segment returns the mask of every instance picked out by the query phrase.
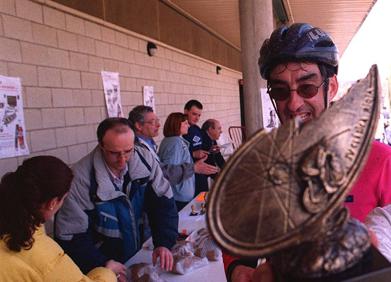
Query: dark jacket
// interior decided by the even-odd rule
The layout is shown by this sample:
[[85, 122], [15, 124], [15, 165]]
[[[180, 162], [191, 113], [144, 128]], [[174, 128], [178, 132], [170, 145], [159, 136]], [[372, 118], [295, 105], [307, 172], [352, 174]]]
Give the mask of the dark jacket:
[[195, 151], [201, 149], [202, 147], [203, 140], [202, 139], [202, 132], [200, 128], [196, 125], [191, 125], [188, 130], [188, 134], [187, 134], [182, 137], [190, 143], [189, 150], [192, 156], [193, 151]]

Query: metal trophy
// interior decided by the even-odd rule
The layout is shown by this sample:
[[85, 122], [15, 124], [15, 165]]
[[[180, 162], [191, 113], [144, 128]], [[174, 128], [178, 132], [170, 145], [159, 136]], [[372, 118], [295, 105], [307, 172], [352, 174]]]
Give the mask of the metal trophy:
[[368, 232], [363, 224], [349, 216], [349, 211], [342, 206], [345, 198], [365, 163], [376, 128], [379, 111], [379, 88], [377, 67], [373, 65], [366, 78], [356, 83], [342, 99], [335, 103], [318, 118], [303, 126], [293, 120], [270, 132], [260, 131], [238, 149], [225, 166], [209, 195], [207, 220], [210, 231], [217, 243], [228, 252], [241, 257], [267, 257], [274, 268], [281, 273], [280, 277], [289, 277], [287, 281], [303, 281], [328, 277], [338, 273], [342, 273], [356, 265], [368, 252], [371, 246]]

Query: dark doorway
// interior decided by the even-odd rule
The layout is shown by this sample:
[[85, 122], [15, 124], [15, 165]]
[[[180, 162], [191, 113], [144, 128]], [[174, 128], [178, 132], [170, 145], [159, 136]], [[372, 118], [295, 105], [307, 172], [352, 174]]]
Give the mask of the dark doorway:
[[241, 126], [245, 127], [245, 119], [244, 112], [245, 114], [244, 103], [244, 91], [243, 87], [244, 83], [243, 79], [238, 80], [239, 86], [240, 104], [240, 112], [241, 122]]

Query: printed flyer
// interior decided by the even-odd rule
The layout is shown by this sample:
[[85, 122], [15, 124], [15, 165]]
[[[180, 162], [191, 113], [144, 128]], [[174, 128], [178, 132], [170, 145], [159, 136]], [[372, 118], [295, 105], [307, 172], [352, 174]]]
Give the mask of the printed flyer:
[[101, 74], [102, 78], [105, 97], [107, 112], [109, 117], [123, 117], [123, 113], [120, 94], [119, 73], [102, 71]]
[[152, 86], [143, 86], [143, 95], [144, 105], [152, 107], [154, 112], [156, 113], [155, 103], [154, 92], [154, 87]]
[[24, 119], [22, 92], [22, 90], [20, 78], [1, 76], [0, 74], [0, 158], [6, 158], [20, 156], [29, 154], [29, 150], [26, 141], [26, 131]]
[[279, 122], [277, 114], [273, 106], [266, 88], [261, 88], [260, 92], [261, 92], [262, 111], [263, 115], [263, 126], [266, 131], [270, 131], [274, 128], [276, 128], [279, 126]]

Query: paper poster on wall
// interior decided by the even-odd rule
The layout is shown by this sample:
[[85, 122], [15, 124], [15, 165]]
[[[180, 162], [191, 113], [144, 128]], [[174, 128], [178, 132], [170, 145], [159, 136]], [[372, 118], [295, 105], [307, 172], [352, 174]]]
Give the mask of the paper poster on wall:
[[261, 98], [262, 104], [263, 122], [263, 126], [266, 131], [271, 131], [273, 128], [277, 128], [279, 125], [279, 120], [276, 112], [273, 106], [269, 96], [266, 88], [261, 88]]
[[119, 77], [119, 73], [102, 71], [101, 74], [102, 78], [105, 97], [107, 112], [109, 117], [123, 117], [123, 113], [121, 101], [120, 90]]
[[154, 91], [154, 87], [152, 86], [143, 86], [143, 95], [144, 105], [152, 107], [154, 112], [156, 113], [155, 104]]
[[22, 90], [20, 78], [12, 77], [0, 76], [0, 158], [6, 158], [20, 156], [29, 154], [29, 150], [26, 141], [26, 131], [24, 119], [22, 92]]

